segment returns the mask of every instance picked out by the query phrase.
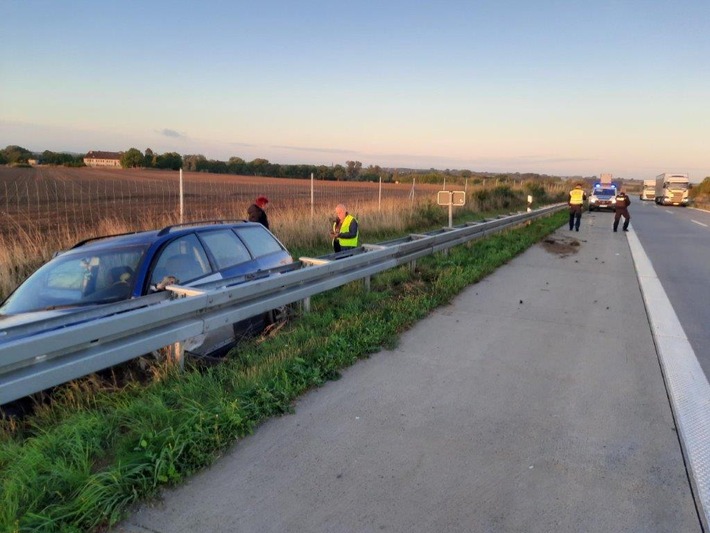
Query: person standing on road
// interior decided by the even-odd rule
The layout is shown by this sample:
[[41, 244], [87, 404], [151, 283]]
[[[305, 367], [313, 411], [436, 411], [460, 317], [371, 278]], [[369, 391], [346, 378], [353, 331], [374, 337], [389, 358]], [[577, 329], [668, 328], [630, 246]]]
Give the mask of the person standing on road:
[[570, 191], [568, 200], [569, 210], [569, 229], [579, 231], [584, 202], [587, 198], [586, 194], [582, 188], [582, 184], [577, 184], [574, 189]]
[[268, 218], [265, 211], [266, 205], [270, 202], [266, 196], [258, 196], [253, 204], [247, 209], [248, 219], [251, 222], [256, 222], [260, 223], [269, 230]]
[[628, 231], [630, 216], [628, 209], [631, 200], [622, 188], [615, 198], [615, 214], [613, 226], [613, 231], [617, 232], [620, 219], [623, 215], [624, 218], [623, 231]]
[[330, 234], [332, 241], [334, 251], [339, 252], [343, 250], [355, 248], [359, 246], [359, 229], [357, 220], [347, 212], [345, 204], [338, 204], [335, 209], [336, 219], [333, 224]]

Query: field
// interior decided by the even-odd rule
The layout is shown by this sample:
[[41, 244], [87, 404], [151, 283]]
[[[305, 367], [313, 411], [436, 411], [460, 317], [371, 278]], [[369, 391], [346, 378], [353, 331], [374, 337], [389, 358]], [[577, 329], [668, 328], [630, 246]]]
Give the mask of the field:
[[[56, 231], [60, 225], [69, 228], [98, 226], [101, 221], [119, 219], [129, 225], [141, 227], [147, 220], [177, 219], [179, 215], [179, 173], [174, 171], [50, 167], [14, 168], [0, 166], [0, 232], [7, 235], [15, 232]], [[183, 220], [188, 221], [209, 218], [244, 218], [248, 207], [258, 195], [266, 195], [270, 201], [269, 212], [287, 209], [301, 209], [309, 215], [311, 207], [311, 181], [305, 180], [184, 172], [183, 177]], [[381, 193], [378, 183], [316, 181], [313, 188], [313, 210], [333, 209], [337, 203], [346, 203], [352, 212], [357, 212], [360, 204], [395, 200], [405, 207], [422, 198], [433, 199], [440, 185], [382, 184]]]
[[[296, 252], [304, 248], [325, 250], [329, 245], [328, 232], [335, 205], [342, 202], [360, 219], [364, 241], [375, 238], [382, 228], [405, 231], [421, 206], [433, 203], [442, 185], [382, 183], [313, 181], [305, 180], [184, 172], [183, 177], [183, 217], [180, 216], [180, 194], [179, 172], [171, 171], [51, 167], [15, 168], [0, 165], [0, 301], [33, 271], [59, 251], [85, 238], [163, 227], [182, 222], [246, 218], [247, 207], [261, 194], [270, 199], [268, 210], [271, 229], [290, 250]], [[443, 216], [447, 208], [435, 208], [436, 213]], [[477, 209], [479, 205], [473, 200], [467, 207]]]

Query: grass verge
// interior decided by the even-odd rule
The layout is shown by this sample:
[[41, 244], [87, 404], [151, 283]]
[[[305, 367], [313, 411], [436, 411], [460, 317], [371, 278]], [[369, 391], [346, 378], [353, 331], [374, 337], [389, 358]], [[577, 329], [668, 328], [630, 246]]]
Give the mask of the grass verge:
[[118, 522], [133, 503], [155, 496], [163, 486], [176, 484], [211, 462], [268, 418], [291, 411], [295, 397], [338, 376], [340, 370], [384, 347], [395, 347], [398, 335], [436, 307], [448, 302], [466, 286], [475, 283], [562, 225], [567, 214], [559, 213], [531, 224], [452, 249], [448, 255], [439, 254], [418, 260], [415, 273], [403, 266], [374, 276], [370, 293], [357, 282], [312, 298], [312, 312], [293, 322], [274, 336], [258, 339], [238, 347], [223, 364], [210, 367], [194, 367], [181, 374], [167, 371], [147, 386], [132, 385], [114, 392], [92, 391], [89, 395], [70, 386], [64, 389], [66, 397], [16, 427], [5, 427], [0, 442], [0, 502], [0, 531], [96, 531]]

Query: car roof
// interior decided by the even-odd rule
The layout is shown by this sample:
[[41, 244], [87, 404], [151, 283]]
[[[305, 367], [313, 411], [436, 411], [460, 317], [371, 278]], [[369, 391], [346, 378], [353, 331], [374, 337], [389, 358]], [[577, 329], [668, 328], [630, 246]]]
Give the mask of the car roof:
[[250, 226], [257, 226], [261, 224], [240, 220], [203, 221], [179, 224], [167, 226], [159, 230], [151, 230], [93, 237], [79, 242], [66, 251], [87, 250], [99, 250], [105, 248], [114, 248], [118, 246], [149, 245], [162, 240], [166, 240], [170, 237], [178, 236], [190, 233], [196, 230], [215, 229], [227, 227]]

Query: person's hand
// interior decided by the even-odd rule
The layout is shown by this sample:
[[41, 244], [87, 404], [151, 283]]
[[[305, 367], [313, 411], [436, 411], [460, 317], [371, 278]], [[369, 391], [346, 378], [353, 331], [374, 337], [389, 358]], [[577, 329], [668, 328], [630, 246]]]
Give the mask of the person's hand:
[[169, 285], [178, 283], [178, 279], [174, 276], [165, 276], [161, 281], [161, 282], [156, 285], [156, 289], [159, 291], [165, 290], [165, 288]]

